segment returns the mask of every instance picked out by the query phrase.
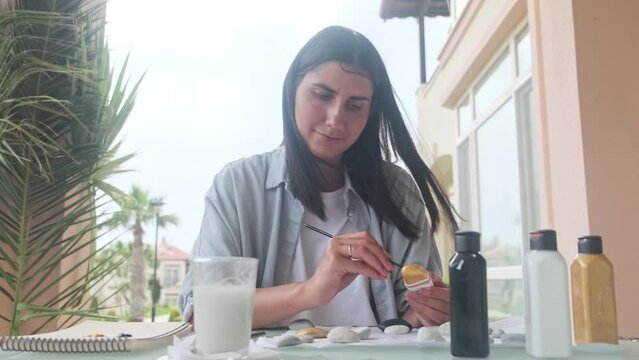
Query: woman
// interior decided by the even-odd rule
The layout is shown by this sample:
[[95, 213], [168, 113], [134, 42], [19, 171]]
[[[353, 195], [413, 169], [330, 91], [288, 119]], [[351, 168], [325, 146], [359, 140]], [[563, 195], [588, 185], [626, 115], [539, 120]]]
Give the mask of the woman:
[[[284, 146], [273, 151], [229, 164], [216, 177], [206, 197], [206, 208], [200, 235], [193, 248], [193, 256], [243, 256], [259, 258], [258, 279], [254, 302], [253, 327], [289, 322], [296, 318], [307, 318], [319, 325], [352, 325], [371, 326], [388, 319], [402, 317], [416, 326], [441, 324], [449, 319], [449, 291], [437, 276], [434, 288], [407, 294], [398, 268], [394, 268], [390, 261], [421, 264], [436, 275], [441, 275], [441, 261], [431, 234], [445, 222], [456, 229], [452, 207], [431, 172], [420, 158], [403, 121], [382, 59], [370, 41], [357, 32], [341, 27], [329, 27], [316, 34], [300, 51], [291, 65], [284, 83], [283, 104]], [[184, 319], [192, 316], [190, 276], [187, 276], [181, 298]], [[331, 239], [306, 228], [305, 223], [337, 235]], [[392, 164], [391, 154], [402, 159], [411, 174]]]

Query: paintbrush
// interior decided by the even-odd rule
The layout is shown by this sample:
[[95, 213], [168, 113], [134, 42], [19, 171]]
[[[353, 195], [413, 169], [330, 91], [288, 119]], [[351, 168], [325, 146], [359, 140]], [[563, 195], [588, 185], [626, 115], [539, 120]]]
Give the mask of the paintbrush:
[[[335, 237], [333, 235], [325, 231], [313, 226], [309, 224], [304, 224], [305, 227], [316, 232], [321, 234], [327, 237], [331, 238]], [[397, 267], [402, 268], [402, 265], [396, 262], [391, 259], [389, 259], [390, 263]]]

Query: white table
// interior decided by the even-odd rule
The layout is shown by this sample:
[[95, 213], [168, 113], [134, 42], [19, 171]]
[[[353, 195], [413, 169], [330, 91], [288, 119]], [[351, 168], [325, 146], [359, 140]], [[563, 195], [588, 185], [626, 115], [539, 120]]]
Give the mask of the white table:
[[[333, 346], [319, 349], [304, 345], [283, 348], [272, 350], [268, 356], [262, 353], [261, 359], [296, 359], [321, 360], [336, 359], [353, 360], [364, 359], [397, 360], [454, 359], [450, 353], [448, 344], [442, 343], [433, 343], [425, 344], [416, 343], [410, 344], [381, 346], [355, 345], [345, 345]], [[84, 360], [101, 359], [136, 360], [148, 359], [153, 360], [164, 358], [166, 354], [166, 347], [152, 351], [142, 352], [91, 354], [69, 354], [0, 352], [0, 359], [17, 360]], [[572, 359], [606, 360], [623, 359], [639, 359], [639, 342], [623, 342], [619, 345], [596, 350], [586, 347], [576, 347]], [[525, 348], [500, 345], [491, 345], [489, 359], [532, 359], [525, 352]]]

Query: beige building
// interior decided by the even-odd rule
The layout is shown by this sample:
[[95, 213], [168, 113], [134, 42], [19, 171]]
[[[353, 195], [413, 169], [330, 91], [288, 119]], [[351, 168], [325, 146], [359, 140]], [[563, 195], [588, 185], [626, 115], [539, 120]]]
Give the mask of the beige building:
[[[178, 307], [177, 301], [186, 274], [190, 266], [190, 255], [177, 247], [170, 244], [163, 238], [158, 247], [158, 263], [157, 278], [162, 288], [157, 306], [167, 306]], [[127, 316], [129, 309], [131, 271], [130, 266], [131, 257], [120, 269], [114, 272], [112, 277], [105, 278], [97, 288], [98, 292], [94, 295], [100, 302], [100, 306], [104, 308], [106, 313], [112, 312], [116, 316]], [[149, 282], [153, 277], [153, 259], [146, 258], [145, 280]], [[147, 288], [145, 294], [146, 307], [151, 309], [152, 301], [150, 288]], [[153, 247], [146, 245], [149, 252], [153, 255]]]
[[158, 265], [157, 276], [162, 288], [159, 301], [159, 305], [178, 307], [178, 297], [181, 292], [182, 284], [190, 266], [190, 255], [177, 247], [170, 244], [163, 239], [158, 247]]
[[[434, 159], [443, 180], [463, 218], [462, 227], [482, 232], [482, 250], [489, 263], [489, 304], [492, 318], [523, 314], [522, 257], [527, 250], [528, 231], [550, 227], [557, 230], [560, 250], [569, 264], [575, 256], [577, 237], [588, 234], [603, 235], [604, 251], [615, 267], [615, 280], [620, 336], [639, 336], [639, 285], [634, 276], [639, 270], [639, 241], [633, 231], [639, 216], [639, 101], [639, 24], [639, 1], [627, 0], [450, 0], [452, 23], [448, 38], [439, 56], [438, 68], [430, 81], [418, 88], [419, 131], [430, 148], [420, 148], [425, 157]], [[443, 258], [448, 259], [452, 250], [450, 239], [439, 239]]]

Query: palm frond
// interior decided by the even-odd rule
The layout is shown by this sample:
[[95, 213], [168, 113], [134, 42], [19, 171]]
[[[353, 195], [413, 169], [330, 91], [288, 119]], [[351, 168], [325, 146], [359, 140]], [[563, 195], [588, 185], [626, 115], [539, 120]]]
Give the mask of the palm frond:
[[122, 165], [134, 155], [117, 156], [120, 143], [113, 143], [132, 109], [141, 79], [128, 91], [125, 79], [126, 64], [117, 72], [110, 68], [107, 44], [104, 37], [104, 3], [81, 0], [56, 1], [52, 0], [26, 1], [17, 0], [14, 9], [0, 13], [0, 200], [0, 301], [13, 304], [11, 312], [0, 316], [0, 331], [7, 326], [11, 335], [22, 333], [26, 325], [34, 332], [56, 324], [62, 316], [68, 316], [62, 325], [75, 321], [80, 317], [98, 315], [86, 309], [90, 296], [122, 263], [94, 261], [96, 254], [95, 243], [105, 222], [95, 215], [107, 204], [110, 197], [120, 200], [125, 193], [108, 183], [109, 176], [122, 171]]
[[170, 224], [173, 225], [178, 225], [179, 223], [177, 216], [173, 215], [162, 215], [158, 217], [158, 223], [160, 227], [165, 227]]

